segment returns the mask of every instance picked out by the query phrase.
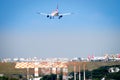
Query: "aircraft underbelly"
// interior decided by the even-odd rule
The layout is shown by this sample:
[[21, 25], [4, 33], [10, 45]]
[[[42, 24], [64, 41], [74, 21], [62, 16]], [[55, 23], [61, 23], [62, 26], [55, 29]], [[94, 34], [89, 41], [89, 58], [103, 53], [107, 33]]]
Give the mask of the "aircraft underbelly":
[[58, 13], [53, 13], [50, 15], [54, 16], [58, 16]]
[[58, 16], [58, 14], [53, 15], [56, 16]]

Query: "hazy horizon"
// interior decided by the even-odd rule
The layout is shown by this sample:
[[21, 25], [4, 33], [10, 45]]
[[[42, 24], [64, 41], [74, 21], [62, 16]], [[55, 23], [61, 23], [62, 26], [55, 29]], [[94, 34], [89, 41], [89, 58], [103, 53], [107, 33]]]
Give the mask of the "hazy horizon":
[[[105, 54], [116, 54], [120, 53], [120, 4], [119, 6], [120, 1], [118, 0], [85, 0], [87, 1], [79, 0], [49, 0], [51, 1], [45, 0], [43, 1], [39, 0], [33, 1], [35, 0], [0, 0], [0, 57], [35, 57], [35, 56], [40, 58], [59, 57], [66, 57], [70, 58], [77, 57], [86, 57], [90, 55], [101, 56]], [[60, 20], [56, 18], [54, 19], [49, 19], [45, 16], [40, 15], [35, 13], [38, 13], [36, 12], [51, 13], [54, 9], [55, 11], [57, 3], [59, 5], [59, 9], [60, 13], [72, 12], [73, 14], [69, 16], [63, 16]]]

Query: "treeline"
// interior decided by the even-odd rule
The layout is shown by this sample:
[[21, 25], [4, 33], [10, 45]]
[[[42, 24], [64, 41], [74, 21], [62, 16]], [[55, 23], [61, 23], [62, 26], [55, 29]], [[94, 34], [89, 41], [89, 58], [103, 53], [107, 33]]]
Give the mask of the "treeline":
[[[115, 65], [113, 66], [104, 66], [97, 69], [89, 72], [90, 73], [92, 73], [92, 78], [96, 80], [98, 80], [104, 77], [105, 77], [105, 80], [112, 80], [110, 79], [116, 80], [120, 80], [120, 71], [118, 72], [109, 72], [110, 67], [111, 68], [115, 68], [116, 67], [120, 69], [120, 65]], [[87, 77], [89, 77], [88, 75]]]
[[5, 75], [0, 77], [0, 80], [28, 80], [25, 78], [26, 77], [20, 74], [5, 74]]
[[[87, 70], [85, 71], [86, 77], [85, 75], [86, 79], [87, 80], [101, 80], [104, 76], [105, 80], [120, 80], [120, 70], [117, 72], [112, 72], [114, 73], [108, 71], [110, 70], [108, 69], [112, 68], [116, 68], [116, 67], [120, 69], [120, 65], [115, 65], [111, 66], [103, 66], [97, 69], [92, 70], [92, 71]], [[0, 76], [0, 80], [26, 80], [26, 78], [22, 75], [15, 75], [11, 77], [12, 76], [6, 76], [8, 75], [1, 77]], [[57, 75], [56, 74], [53, 74], [49, 75], [45, 75], [39, 80], [57, 80]], [[68, 74], [69, 78], [68, 80], [74, 80], [74, 72], [72, 72]], [[76, 76], [76, 80], [79, 80], [79, 74], [77, 71]], [[62, 72], [59, 76], [59, 80], [62, 80], [62, 76], [63, 78], [62, 74], [63, 76]], [[83, 80], [83, 71], [81, 71], [81, 80]]]
[[[101, 80], [104, 76], [105, 80], [120, 80], [120, 71], [118, 72], [116, 72], [110, 73], [109, 70], [111, 67], [115, 68], [113, 67], [118, 67], [120, 70], [120, 65], [116, 65], [112, 66], [104, 66], [94, 70], [90, 71], [86, 70], [85, 72], [86, 74], [85, 78], [86, 76], [86, 80], [90, 79], [88, 80], [92, 79], [90, 80]], [[57, 80], [56, 77], [57, 79], [57, 75], [55, 74], [50, 74], [52, 75], [47, 75], [43, 76], [41, 80]], [[74, 72], [72, 72], [67, 75], [71, 77], [67, 80], [74, 80]], [[79, 80], [79, 74], [77, 71], [76, 76], [76, 80]], [[81, 71], [81, 80], [83, 80], [83, 71]], [[59, 75], [59, 80], [62, 80], [62, 75], [63, 74]]]
[[0, 77], [0, 80], [18, 80], [20, 79], [14, 78], [10, 78], [3, 76], [4, 77]]

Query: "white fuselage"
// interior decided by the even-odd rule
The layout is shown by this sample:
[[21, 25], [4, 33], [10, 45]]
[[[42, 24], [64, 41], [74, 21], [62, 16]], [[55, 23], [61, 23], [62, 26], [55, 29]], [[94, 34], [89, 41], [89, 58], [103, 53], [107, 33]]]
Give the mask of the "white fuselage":
[[51, 15], [52, 16], [58, 16], [58, 14], [59, 14], [57, 10], [56, 10], [52, 12]]

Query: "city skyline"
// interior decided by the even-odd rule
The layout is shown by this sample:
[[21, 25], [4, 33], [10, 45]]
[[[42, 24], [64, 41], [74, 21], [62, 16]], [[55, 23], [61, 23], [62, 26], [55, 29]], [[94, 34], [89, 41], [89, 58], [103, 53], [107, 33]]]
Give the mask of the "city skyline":
[[[120, 4], [119, 6], [120, 1], [118, 0], [112, 1], [114, 0], [89, 0], [85, 1], [81, 0], [49, 0], [51, 1], [46, 0], [42, 1], [38, 0], [34, 1], [35, 0], [10, 0], [12, 1], [6, 0], [1, 0], [0, 3], [0, 56], [3, 57], [32, 57], [37, 56], [45, 58], [50, 57], [66, 57], [70, 58], [77, 57], [85, 57], [91, 55], [102, 56], [100, 55], [107, 54], [115, 54], [113, 53], [119, 54], [120, 52], [120, 13], [119, 8], [120, 10]], [[57, 4], [59, 5], [59, 11], [64, 13], [65, 12], [69, 12], [74, 13], [70, 16], [63, 16], [60, 20], [56, 18], [51, 20], [44, 16], [38, 15], [37, 12], [50, 13], [55, 9]]]

